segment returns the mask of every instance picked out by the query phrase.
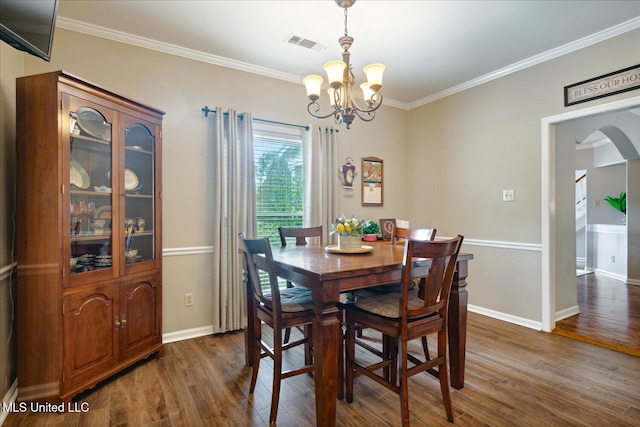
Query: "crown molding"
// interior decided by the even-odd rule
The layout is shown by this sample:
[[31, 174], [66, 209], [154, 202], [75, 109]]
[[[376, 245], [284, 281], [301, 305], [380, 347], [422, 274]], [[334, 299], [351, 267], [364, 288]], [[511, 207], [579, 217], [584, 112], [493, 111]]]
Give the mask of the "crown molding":
[[515, 63], [508, 66], [458, 85], [452, 87], [432, 95], [408, 104], [409, 110], [480, 85], [516, 72], [542, 63], [617, 36], [636, 29], [640, 28], [640, 16], [575, 41]]
[[149, 49], [173, 55], [247, 72], [290, 82], [301, 84], [302, 78], [293, 74], [281, 72], [263, 67], [244, 62], [232, 60], [227, 58], [202, 52], [155, 40], [78, 21], [62, 17], [58, 17], [56, 23], [57, 27], [102, 38]]
[[[302, 84], [302, 77], [251, 64], [166, 43], [62, 17], [57, 17], [56, 26], [65, 29], [157, 51], [198, 61], [298, 84]], [[485, 83], [572, 52], [633, 30], [640, 28], [640, 16], [630, 20], [581, 39], [531, 57], [495, 71], [452, 87], [432, 95], [410, 103], [401, 102], [396, 100], [385, 98], [385, 105], [405, 110], [410, 110]]]

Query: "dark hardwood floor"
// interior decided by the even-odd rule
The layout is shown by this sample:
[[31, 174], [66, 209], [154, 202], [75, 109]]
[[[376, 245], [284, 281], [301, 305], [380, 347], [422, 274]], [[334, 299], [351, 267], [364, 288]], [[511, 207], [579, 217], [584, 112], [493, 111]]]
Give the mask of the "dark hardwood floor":
[[640, 286], [629, 285], [621, 281], [596, 274], [587, 274], [577, 277], [577, 294], [580, 313], [557, 322], [554, 333], [630, 354], [640, 357]]
[[[549, 426], [640, 426], [640, 364], [637, 357], [553, 334], [536, 331], [469, 312], [465, 387], [460, 390], [451, 389], [456, 426], [532, 427]], [[263, 359], [255, 395], [248, 396], [250, 369], [244, 366], [242, 332], [204, 337], [167, 344], [164, 358], [143, 362], [78, 397], [76, 403], [89, 405], [86, 413], [9, 413], [3, 426], [89, 426], [93, 427], [122, 426], [266, 426], [268, 422], [272, 373], [270, 360]], [[400, 421], [398, 396], [366, 378], [357, 378], [355, 386], [355, 397], [352, 405], [340, 400], [337, 410], [337, 426], [398, 426]], [[279, 426], [310, 426], [315, 424], [315, 413], [313, 379], [310, 374], [283, 380], [278, 418]], [[411, 419], [412, 426], [449, 426], [441, 402], [438, 382], [428, 374], [411, 377], [409, 382]], [[286, 363], [296, 364], [303, 360], [302, 352], [296, 350], [285, 358]], [[421, 350], [417, 342], [414, 350]]]

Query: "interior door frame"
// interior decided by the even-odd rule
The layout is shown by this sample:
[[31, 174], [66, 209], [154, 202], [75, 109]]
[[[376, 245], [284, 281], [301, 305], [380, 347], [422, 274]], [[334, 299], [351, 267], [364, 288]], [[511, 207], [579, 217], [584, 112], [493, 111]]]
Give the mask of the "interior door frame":
[[555, 328], [556, 318], [556, 241], [555, 237], [556, 223], [556, 213], [555, 209], [556, 203], [555, 187], [556, 139], [555, 130], [556, 126], [566, 121], [598, 114], [614, 112], [631, 108], [640, 107], [640, 95], [629, 98], [542, 118], [541, 123], [541, 231], [542, 257], [541, 264], [542, 272], [541, 307], [542, 331], [550, 332]]

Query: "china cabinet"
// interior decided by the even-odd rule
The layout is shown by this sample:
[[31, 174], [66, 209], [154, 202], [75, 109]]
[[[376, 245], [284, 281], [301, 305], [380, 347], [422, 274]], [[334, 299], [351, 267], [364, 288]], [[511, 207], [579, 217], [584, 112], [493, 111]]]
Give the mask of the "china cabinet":
[[162, 303], [161, 129], [163, 112], [118, 95], [62, 71], [17, 79], [17, 278], [18, 400], [65, 401], [137, 361], [163, 352], [161, 335]]

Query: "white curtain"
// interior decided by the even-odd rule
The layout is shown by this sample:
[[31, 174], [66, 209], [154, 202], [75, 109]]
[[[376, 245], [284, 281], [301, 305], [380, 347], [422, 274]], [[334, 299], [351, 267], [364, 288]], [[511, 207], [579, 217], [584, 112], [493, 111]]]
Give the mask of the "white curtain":
[[214, 140], [215, 148], [214, 173], [214, 194], [213, 278], [213, 328], [215, 333], [243, 329], [247, 323], [246, 304], [246, 290], [243, 283], [243, 268], [238, 252], [238, 233], [244, 232], [247, 237], [256, 237], [255, 183], [252, 118], [250, 113], [237, 114], [235, 110], [224, 111], [216, 107]]
[[334, 127], [311, 126], [311, 131], [307, 133], [304, 143], [304, 170], [305, 174], [304, 185], [304, 213], [303, 222], [305, 226], [312, 226], [323, 225], [324, 241], [330, 243], [329, 235], [333, 221], [338, 217], [338, 197], [339, 187], [338, 172], [339, 168], [338, 159], [337, 135], [338, 131]]

